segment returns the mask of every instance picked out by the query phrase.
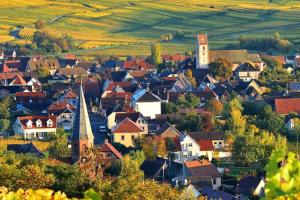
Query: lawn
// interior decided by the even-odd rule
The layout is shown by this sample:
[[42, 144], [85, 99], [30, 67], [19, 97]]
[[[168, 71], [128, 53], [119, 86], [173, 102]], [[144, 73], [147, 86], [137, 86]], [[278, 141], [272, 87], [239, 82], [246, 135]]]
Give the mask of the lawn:
[[[283, 36], [291, 40], [299, 41], [300, 23], [300, 1], [274, 1], [270, 4], [268, 0], [206, 0], [205, 2], [196, 0], [85, 0], [13, 0], [1, 0], [0, 5], [0, 35], [8, 35], [8, 30], [23, 26], [31, 28], [33, 23], [39, 18], [47, 21], [46, 29], [68, 34], [75, 38], [87, 50], [75, 52], [81, 55], [112, 55], [149, 54], [149, 43], [160, 41], [162, 35], [173, 33], [179, 30], [184, 31], [186, 36], [182, 41], [175, 40], [163, 44], [163, 52], [168, 53], [184, 52], [194, 50], [195, 35], [200, 32], [209, 34], [210, 47], [216, 49], [225, 47], [231, 43], [236, 43], [241, 34], [251, 37], [261, 37], [278, 32]], [[2, 41], [10, 41], [11, 38], [2, 36]]]

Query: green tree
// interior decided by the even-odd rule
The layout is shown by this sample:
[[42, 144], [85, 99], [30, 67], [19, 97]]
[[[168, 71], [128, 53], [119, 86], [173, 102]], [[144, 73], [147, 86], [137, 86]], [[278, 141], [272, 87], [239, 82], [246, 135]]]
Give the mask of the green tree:
[[150, 59], [153, 64], [157, 65], [161, 63], [162, 63], [161, 50], [161, 45], [157, 43], [155, 45], [154, 43], [151, 47], [151, 54]]
[[285, 153], [287, 152], [281, 149], [278, 149], [273, 152], [265, 169], [267, 171], [266, 182], [266, 186], [265, 191], [266, 199], [276, 199], [274, 200], [286, 199], [290, 200], [295, 199], [300, 199], [300, 187], [299, 183], [300, 181], [300, 163], [298, 159], [293, 152]]
[[170, 114], [178, 112], [178, 106], [172, 102], [168, 102], [168, 103], [163, 102], [161, 106], [162, 112], [164, 114]]
[[64, 130], [60, 128], [60, 129], [57, 130], [56, 134], [52, 136], [52, 138], [50, 142], [49, 153], [51, 157], [58, 158], [60, 158], [71, 155], [70, 154], [70, 151], [68, 147], [68, 136], [64, 131]]
[[225, 59], [223, 58], [218, 58], [209, 64], [210, 71], [211, 70], [213, 75], [218, 78], [225, 79], [230, 79], [233, 74], [232, 68], [232, 64]]
[[272, 107], [268, 105], [263, 108], [262, 112], [259, 113], [257, 117], [256, 123], [257, 127], [267, 130], [270, 132], [279, 133], [284, 127], [284, 119], [280, 116], [276, 114], [276, 113], [272, 111]]
[[3, 131], [7, 131], [10, 125], [10, 120], [6, 119], [0, 119], [0, 131], [2, 132]]
[[222, 102], [216, 99], [212, 99], [208, 101], [205, 106], [206, 108], [207, 109], [216, 115], [220, 115], [221, 114], [223, 110], [223, 106]]

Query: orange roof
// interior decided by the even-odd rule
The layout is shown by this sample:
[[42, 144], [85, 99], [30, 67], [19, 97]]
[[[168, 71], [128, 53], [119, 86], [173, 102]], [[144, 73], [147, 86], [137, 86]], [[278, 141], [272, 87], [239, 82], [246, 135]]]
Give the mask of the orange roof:
[[124, 61], [123, 66], [124, 69], [131, 69], [140, 70], [155, 69], [155, 66], [152, 64], [147, 62], [143, 59], [136, 59], [138, 60], [128, 61]]
[[171, 61], [178, 62], [183, 61], [188, 58], [187, 57], [187, 56], [182, 55], [178, 54], [173, 54], [175, 55], [164, 55], [162, 56], [163, 60], [167, 61]]
[[149, 72], [145, 70], [134, 70], [129, 72], [132, 77], [143, 77]]
[[[57, 117], [55, 116], [22, 116], [17, 118], [21, 123], [23, 128], [26, 129], [31, 129], [40, 128], [38, 129], [45, 128], [56, 128], [57, 126]], [[36, 127], [36, 122], [37, 120], [41, 120], [42, 124], [42, 127]], [[51, 127], [47, 127], [47, 122], [50, 118], [52, 121], [52, 125]], [[27, 123], [29, 120], [32, 121], [32, 126], [31, 128], [27, 128]]]
[[64, 96], [64, 99], [72, 99], [77, 98], [77, 96], [74, 92], [69, 90]]
[[126, 118], [116, 126], [112, 132], [115, 133], [137, 133], [145, 131], [137, 124], [128, 118]]
[[109, 85], [105, 90], [106, 91], [112, 91], [114, 88], [118, 86], [122, 88], [125, 87], [123, 88], [129, 87], [133, 84], [132, 83], [131, 81], [126, 81], [124, 82], [111, 82]]
[[11, 72], [7, 73], [0, 73], [0, 79], [12, 79], [16, 77], [17, 75], [22, 76], [23, 76], [23, 74], [19, 72]]
[[26, 85], [27, 83], [26, 82], [21, 76], [17, 75], [15, 79], [10, 83], [13, 85]]
[[59, 101], [55, 102], [48, 107], [48, 111], [57, 111], [66, 110], [68, 108], [72, 110], [75, 110], [75, 107], [71, 104], [67, 103], [69, 102], [62, 101]]
[[214, 150], [214, 147], [212, 143], [212, 140], [197, 140], [199, 141], [195, 141], [200, 145], [200, 151], [210, 151]]
[[275, 99], [275, 109], [278, 114], [282, 114], [285, 115], [289, 114], [291, 112], [295, 112], [299, 114], [300, 114], [300, 98], [287, 98], [283, 99]]
[[120, 159], [122, 156], [120, 152], [115, 149], [116, 148], [112, 146], [109, 142], [105, 141], [104, 143], [100, 148], [101, 151], [104, 152], [113, 152], [116, 156], [116, 157]]
[[197, 36], [198, 40], [198, 44], [201, 45], [208, 45], [208, 41], [207, 36], [206, 34], [200, 34]]
[[186, 161], [185, 164], [187, 168], [191, 168], [210, 165], [212, 164], [207, 160], [203, 159], [205, 160], [200, 160]]
[[132, 94], [133, 93], [127, 92], [110, 92], [108, 93], [107, 93], [106, 97], [109, 97], [107, 98], [112, 97], [121, 97], [126, 99], [127, 100], [131, 100]]

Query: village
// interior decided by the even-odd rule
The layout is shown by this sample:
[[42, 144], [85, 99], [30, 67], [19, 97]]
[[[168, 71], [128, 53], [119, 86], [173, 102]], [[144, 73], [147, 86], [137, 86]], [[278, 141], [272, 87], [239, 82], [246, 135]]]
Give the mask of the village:
[[[0, 83], [1, 111], [0, 118], [1, 140], [24, 141], [20, 143], [10, 142], [7, 146], [7, 151], [13, 151], [17, 154], [33, 154], [38, 157], [45, 158], [51, 157], [53, 162], [61, 162], [71, 165], [76, 165], [92, 179], [117, 177], [117, 167], [124, 156], [136, 151], [143, 152], [144, 158], [139, 168], [147, 179], [192, 193], [197, 198], [204, 197], [208, 199], [249, 199], [262, 197], [265, 193], [266, 175], [264, 168], [273, 150], [278, 149], [289, 149], [298, 155], [298, 141], [300, 105], [300, 84], [299, 79], [300, 55], [296, 54], [273, 55], [245, 50], [209, 50], [209, 36], [204, 33], [195, 36], [195, 51], [190, 54], [165, 55], [160, 52], [159, 46], [152, 46], [151, 56], [129, 56], [125, 59], [110, 57], [87, 61], [67, 52], [63, 58], [49, 58], [43, 55], [19, 56], [16, 49], [0, 49]], [[53, 148], [59, 153], [44, 152], [36, 145], [36, 141], [40, 142], [55, 141]], [[3, 100], [9, 98], [8, 103]]]

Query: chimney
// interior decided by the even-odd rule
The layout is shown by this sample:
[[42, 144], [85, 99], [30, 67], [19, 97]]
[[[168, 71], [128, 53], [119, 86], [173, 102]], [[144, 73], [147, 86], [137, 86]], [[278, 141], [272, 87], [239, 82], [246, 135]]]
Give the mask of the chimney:
[[106, 143], [104, 144], [109, 143], [107, 138], [106, 140], [105, 138], [104, 143]]

